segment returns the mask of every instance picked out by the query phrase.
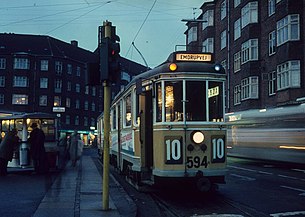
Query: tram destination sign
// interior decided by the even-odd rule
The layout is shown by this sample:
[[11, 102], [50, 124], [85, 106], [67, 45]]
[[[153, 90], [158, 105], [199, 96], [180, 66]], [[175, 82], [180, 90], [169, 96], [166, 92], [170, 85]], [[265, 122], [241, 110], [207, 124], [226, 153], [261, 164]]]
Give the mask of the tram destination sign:
[[199, 54], [183, 53], [177, 53], [176, 56], [176, 61], [186, 61], [203, 62], [211, 62], [212, 60], [212, 55], [210, 54]]

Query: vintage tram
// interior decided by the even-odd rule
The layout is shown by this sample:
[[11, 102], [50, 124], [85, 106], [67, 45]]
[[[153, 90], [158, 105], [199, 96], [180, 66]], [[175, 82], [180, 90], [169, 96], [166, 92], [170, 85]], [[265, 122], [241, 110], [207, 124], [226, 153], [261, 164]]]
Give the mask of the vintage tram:
[[45, 135], [45, 143], [44, 143], [50, 168], [51, 169], [57, 169], [58, 163], [58, 147], [57, 145], [58, 137], [57, 133], [58, 129], [58, 124], [56, 115], [38, 112], [33, 113], [20, 113], [0, 115], [0, 129], [1, 137], [3, 138], [7, 132], [13, 129], [13, 128], [17, 129], [20, 140], [19, 149], [15, 150], [14, 155], [12, 161], [8, 163], [8, 168], [13, 168], [26, 169], [33, 168], [33, 163], [30, 154], [30, 145], [28, 142], [29, 133], [33, 130], [30, 127], [33, 122], [37, 123], [39, 127], [44, 131]]
[[[171, 54], [167, 60], [162, 64], [133, 78], [132, 80], [112, 101], [110, 113], [111, 130], [110, 135], [110, 155], [111, 163], [121, 172], [125, 174], [140, 186], [144, 183], [149, 184], [155, 184], [166, 181], [179, 180], [189, 182], [195, 186], [201, 191], [208, 191], [217, 183], [225, 183], [226, 163], [226, 129], [224, 121], [224, 87], [226, 79], [226, 75], [222, 66], [213, 62], [213, 57], [211, 53], [191, 53], [178, 51]], [[101, 115], [98, 122], [99, 138], [103, 139], [103, 115]]]

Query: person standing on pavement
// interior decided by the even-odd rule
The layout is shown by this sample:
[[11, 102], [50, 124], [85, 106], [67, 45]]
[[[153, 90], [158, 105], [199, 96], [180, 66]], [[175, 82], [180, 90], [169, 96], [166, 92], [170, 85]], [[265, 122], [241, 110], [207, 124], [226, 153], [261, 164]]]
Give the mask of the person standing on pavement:
[[77, 160], [79, 160], [82, 154], [83, 147], [83, 143], [80, 139], [79, 136], [75, 130], [74, 132], [70, 138], [70, 143], [69, 152], [70, 158], [72, 162], [72, 166], [75, 167], [76, 165]]
[[17, 135], [18, 131], [15, 129], [10, 130], [12, 131], [8, 131], [3, 140], [1, 141], [0, 146], [0, 176], [4, 176], [7, 175], [7, 169], [8, 161], [11, 161], [13, 157], [14, 150], [18, 147], [19, 138]]
[[30, 150], [31, 156], [33, 160], [34, 168], [36, 173], [39, 174], [48, 172], [49, 168], [48, 167], [47, 155], [46, 154], [44, 145], [45, 137], [43, 130], [39, 129], [37, 123], [32, 123], [30, 127], [33, 129], [30, 134], [28, 141], [30, 144]]

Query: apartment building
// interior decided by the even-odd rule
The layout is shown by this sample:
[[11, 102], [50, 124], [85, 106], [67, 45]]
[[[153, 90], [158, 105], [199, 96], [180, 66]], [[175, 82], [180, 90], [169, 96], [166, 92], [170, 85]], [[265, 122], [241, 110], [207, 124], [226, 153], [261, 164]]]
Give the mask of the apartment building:
[[[60, 120], [60, 130], [64, 132], [70, 132], [74, 130], [86, 133], [91, 132], [90, 127], [96, 127], [96, 119], [103, 111], [103, 86], [86, 86], [85, 81], [87, 63], [99, 61], [96, 53], [80, 48], [77, 41], [71, 41], [71, 43], [64, 42], [49, 36], [41, 35], [9, 34], [3, 32], [0, 36], [0, 111], [8, 113], [27, 112], [42, 112], [52, 114], [56, 114]], [[132, 76], [140, 73], [146, 70], [146, 67], [121, 57], [122, 69], [120, 82], [114, 90], [113, 95], [120, 90], [120, 86], [131, 80]]]
[[216, 61], [222, 64], [226, 69], [227, 74], [226, 101], [226, 112], [249, 110], [247, 109], [259, 109], [276, 107], [301, 103], [305, 97], [304, 36], [304, 24], [305, 0], [266, 0], [262, 1], [244, 0], [215, 0], [203, 4], [201, 8], [202, 12], [200, 16], [194, 21], [187, 22], [186, 41], [190, 50], [194, 50], [214, 53]]

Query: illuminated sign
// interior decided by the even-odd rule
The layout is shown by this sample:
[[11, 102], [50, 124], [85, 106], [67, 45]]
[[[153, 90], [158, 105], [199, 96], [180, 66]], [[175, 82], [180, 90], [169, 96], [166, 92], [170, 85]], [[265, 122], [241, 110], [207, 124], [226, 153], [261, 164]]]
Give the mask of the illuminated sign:
[[216, 96], [220, 95], [219, 94], [219, 86], [218, 86], [208, 89], [208, 98]]
[[65, 107], [53, 107], [53, 112], [65, 112]]
[[177, 53], [176, 56], [176, 60], [179, 61], [187, 61], [204, 62], [208, 62], [212, 61], [212, 55], [210, 54], [195, 54], [181, 53]]

